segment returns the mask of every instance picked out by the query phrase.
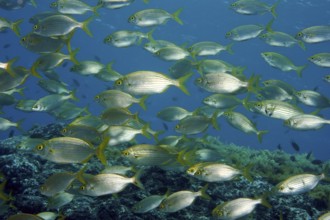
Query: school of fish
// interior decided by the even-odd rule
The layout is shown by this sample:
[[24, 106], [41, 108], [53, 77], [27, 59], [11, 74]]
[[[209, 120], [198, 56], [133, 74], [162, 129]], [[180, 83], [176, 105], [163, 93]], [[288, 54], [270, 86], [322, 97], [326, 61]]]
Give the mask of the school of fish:
[[[0, 16], [0, 30], [13, 31], [22, 47], [38, 55], [30, 66], [17, 66], [19, 56], [0, 61], [0, 107], [13, 106], [18, 110], [29, 112], [46, 112], [57, 120], [66, 121], [67, 125], [61, 132], [62, 136], [46, 140], [34, 138], [24, 139], [20, 147], [52, 163], [65, 164], [82, 164], [82, 168], [75, 173], [69, 172], [54, 173], [40, 187], [40, 193], [49, 198], [48, 209], [59, 208], [73, 200], [76, 194], [94, 197], [118, 193], [124, 190], [130, 183], [142, 190], [146, 189], [140, 178], [145, 175], [144, 167], [157, 166], [165, 170], [175, 170], [206, 183], [197, 191], [185, 190], [174, 192], [170, 190], [163, 195], [152, 195], [143, 199], [130, 209], [135, 213], [143, 213], [156, 209], [161, 212], [176, 212], [189, 206], [199, 197], [208, 200], [212, 198], [206, 193], [212, 182], [235, 181], [239, 176], [253, 182], [253, 176], [250, 172], [251, 164], [241, 165], [222, 163], [215, 151], [204, 149], [197, 149], [190, 143], [192, 135], [204, 133], [210, 127], [219, 130], [218, 118], [224, 118], [233, 128], [237, 129], [238, 135], [253, 134], [259, 142], [272, 132], [261, 128], [242, 112], [234, 111], [238, 106], [242, 106], [248, 111], [282, 121], [288, 128], [300, 131], [318, 130], [330, 123], [330, 119], [325, 118], [318, 112], [330, 107], [330, 101], [328, 97], [312, 89], [298, 90], [286, 82], [276, 79], [261, 81], [261, 75], [245, 73], [245, 67], [236, 66], [216, 57], [221, 53], [234, 54], [233, 46], [239, 43], [243, 44], [254, 38], [258, 38], [268, 44], [268, 50], [261, 53], [261, 58], [270, 66], [281, 72], [294, 71], [299, 79], [304, 77], [303, 72], [308, 65], [316, 65], [322, 68], [330, 68], [330, 51], [321, 51], [310, 57], [302, 64], [293, 63], [289, 57], [272, 51], [272, 47], [291, 47], [296, 45], [304, 51], [308, 45], [330, 41], [330, 26], [321, 23], [317, 26], [306, 26], [293, 36], [272, 28], [278, 16], [278, 7], [282, 4], [281, 0], [268, 4], [260, 0], [241, 0], [229, 2], [229, 9], [243, 20], [245, 16], [262, 16], [269, 13], [271, 19], [264, 25], [257, 24], [241, 25], [225, 31], [223, 36], [233, 42], [226, 45], [211, 41], [196, 42], [191, 45], [179, 45], [175, 42], [153, 38], [154, 34], [165, 25], [180, 26], [186, 23], [181, 17], [181, 13], [186, 13], [184, 7], [178, 7], [176, 11], [148, 7], [148, 1], [144, 1], [145, 9], [137, 11], [122, 21], [130, 24], [132, 28], [114, 31], [106, 36], [102, 36], [105, 47], [129, 48], [136, 47], [146, 49], [150, 54], [170, 64], [169, 73], [153, 70], [136, 70], [123, 75], [112, 68], [112, 63], [103, 63], [99, 60], [78, 60], [77, 56], [85, 45], [72, 45], [71, 40], [76, 36], [75, 32], [81, 28], [93, 42], [95, 37], [90, 24], [97, 25], [96, 19], [102, 19], [101, 11], [107, 10], [120, 13], [121, 8], [132, 7], [134, 0], [100, 0], [96, 5], [90, 5], [82, 0], [56, 0], [49, 5], [50, 11], [41, 12], [31, 17], [12, 21]], [[302, 173], [288, 178], [277, 184], [272, 191], [252, 198], [238, 198], [218, 204], [209, 215], [217, 219], [236, 219], [249, 215], [260, 204], [272, 208], [266, 197], [273, 194], [295, 195], [311, 191], [322, 181], [328, 178], [328, 169], [322, 173]], [[169, 106], [154, 115], [164, 122], [177, 122], [173, 129], [179, 136], [166, 136], [167, 131], [153, 130], [150, 121], [139, 118], [139, 112], [131, 112], [130, 107], [137, 103], [142, 109], [148, 109], [146, 102], [150, 96], [157, 96], [161, 99], [170, 87], [175, 87], [189, 98], [193, 97], [187, 86], [188, 81], [194, 78], [193, 85], [209, 93], [209, 96], [200, 101], [204, 105], [194, 111], [189, 111], [181, 106]], [[77, 77], [95, 77], [109, 85], [109, 89], [100, 91], [89, 104], [102, 106], [103, 111], [97, 115], [90, 113], [88, 107], [77, 106], [79, 87], [72, 91], [55, 69], [65, 62], [70, 62], [68, 72], [74, 72]], [[134, 142], [136, 135], [142, 135], [152, 140], [151, 143], [137, 143], [120, 152], [120, 156], [131, 163], [131, 167], [118, 165], [108, 166], [111, 159], [109, 152], [117, 145]], [[16, 99], [25, 92], [24, 84], [29, 76], [38, 78], [38, 85], [50, 94], [36, 99]], [[50, 212], [36, 214], [18, 213], [8, 219], [55, 219], [58, 214]], [[16, 126], [20, 131], [25, 120], [11, 121], [3, 113], [0, 119], [0, 130], [4, 131]], [[85, 168], [94, 156], [104, 165], [104, 170], [95, 176], [85, 172]], [[30, 33], [21, 34], [22, 22], [30, 22]], [[0, 199], [4, 201], [11, 201], [11, 196], [1, 192]], [[313, 108], [313, 112], [305, 112], [298, 104]], [[17, 8], [7, 5], [2, 7], [15, 13]], [[330, 214], [326, 213], [318, 219], [330, 219]], [[37, 9], [42, 1], [31, 2]], [[325, 75], [324, 80], [330, 83], [330, 75]], [[85, 20], [78, 16], [88, 14]], [[5, 180], [1, 185], [2, 190], [5, 186]], [[166, 137], [158, 139], [161, 134]]]

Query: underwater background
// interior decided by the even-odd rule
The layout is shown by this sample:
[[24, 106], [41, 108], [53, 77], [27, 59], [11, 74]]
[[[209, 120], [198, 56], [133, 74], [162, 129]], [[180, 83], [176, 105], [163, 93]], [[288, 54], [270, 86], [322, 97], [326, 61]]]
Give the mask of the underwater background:
[[[135, 203], [148, 195], [164, 194], [168, 188], [173, 192], [181, 190], [191, 190], [196, 191], [206, 184], [198, 180], [194, 180], [182, 171], [162, 169], [158, 167], [144, 168], [141, 180], [147, 192], [131, 185], [116, 197], [109, 196], [91, 197], [79, 195], [68, 204], [60, 208], [52, 209], [47, 208], [47, 198], [39, 193], [38, 189], [48, 176], [56, 172], [65, 171], [77, 172], [82, 166], [77, 164], [59, 165], [36, 156], [33, 152], [19, 151], [16, 147], [24, 136], [36, 136], [47, 139], [58, 136], [61, 130], [73, 120], [60, 120], [45, 112], [27, 112], [16, 109], [14, 105], [2, 106], [2, 117], [15, 122], [23, 119], [21, 129], [11, 128], [1, 132], [1, 154], [0, 165], [4, 180], [8, 180], [3, 192], [15, 198], [10, 207], [2, 208], [2, 218], [21, 212], [35, 214], [45, 210], [60, 213], [70, 219], [211, 219], [213, 209], [221, 202], [244, 196], [254, 198], [270, 190], [279, 182], [290, 176], [302, 173], [311, 173], [318, 175], [323, 172], [330, 159], [329, 124], [317, 130], [302, 131], [291, 129], [283, 125], [283, 121], [250, 112], [242, 104], [234, 109], [256, 123], [258, 130], [268, 130], [260, 144], [255, 134], [246, 134], [234, 128], [221, 116], [217, 118], [220, 130], [210, 126], [207, 130], [196, 135], [187, 135], [199, 145], [201, 143], [208, 148], [218, 151], [222, 157], [221, 161], [230, 161], [232, 165], [253, 164], [251, 171], [254, 181], [250, 182], [241, 179], [230, 182], [209, 184], [207, 193], [211, 196], [211, 201], [197, 199], [193, 205], [179, 212], [167, 214], [156, 210], [145, 214], [133, 214], [129, 208]], [[103, 43], [105, 37], [118, 30], [132, 30], [147, 33], [153, 29], [152, 38], [166, 40], [186, 48], [200, 41], [213, 41], [223, 45], [232, 44], [233, 55], [224, 50], [215, 56], [196, 57], [196, 60], [207, 59], [219, 59], [236, 66], [245, 67], [243, 74], [249, 79], [253, 74], [260, 76], [260, 82], [271, 79], [283, 80], [297, 90], [314, 90], [330, 98], [330, 84], [323, 79], [325, 75], [330, 74], [329, 69], [318, 66], [307, 59], [314, 54], [329, 52], [330, 41], [312, 44], [305, 43], [305, 51], [297, 45], [290, 47], [274, 47], [257, 38], [241, 41], [234, 41], [224, 37], [227, 32], [240, 25], [253, 24], [266, 26], [274, 17], [270, 12], [254, 15], [245, 15], [234, 12], [229, 6], [235, 1], [197, 0], [151, 0], [147, 3], [141, 0], [136, 0], [128, 6], [117, 9], [100, 8], [88, 26], [93, 36], [89, 36], [81, 29], [76, 30], [70, 42], [71, 48], [79, 50], [76, 56], [77, 61], [96, 60], [105, 65], [112, 62], [112, 68], [123, 75], [140, 70], [156, 71], [171, 76], [168, 69], [177, 62], [163, 60], [147, 51], [142, 47], [149, 39], [143, 39], [141, 44], [123, 48]], [[158, 139], [173, 135], [182, 135], [175, 131], [176, 122], [166, 122], [157, 117], [157, 113], [169, 106], [179, 106], [191, 112], [204, 105], [202, 100], [212, 94], [196, 86], [193, 81], [202, 76], [194, 69], [193, 74], [185, 83], [190, 95], [184, 94], [179, 88], [171, 87], [163, 93], [150, 95], [145, 101], [146, 111], [138, 105], [133, 105], [128, 109], [149, 124], [154, 131], [164, 131]], [[315, 189], [319, 193], [290, 196], [271, 195], [268, 200], [273, 209], [258, 207], [251, 219], [315, 219], [329, 209], [329, 183], [322, 181]], [[0, 9], [0, 16], [12, 21], [24, 19], [20, 27], [20, 36], [9, 30], [0, 33], [0, 61], [4, 62], [18, 56], [14, 65], [30, 69], [39, 55], [28, 50], [20, 44], [20, 38], [33, 31], [33, 24], [29, 23], [29, 19], [36, 14], [48, 11], [56, 11], [49, 6], [54, 1], [38, 0], [35, 7], [28, 2], [23, 8], [12, 10]], [[294, 36], [304, 28], [319, 25], [330, 25], [330, 0], [310, 1], [298, 0], [294, 1], [282, 0], [275, 9], [277, 15], [272, 24], [271, 28]], [[113, 88], [113, 82], [105, 82], [93, 76], [86, 76], [70, 71], [73, 64], [69, 61], [65, 61], [54, 69], [61, 82], [68, 84], [67, 88], [73, 91], [78, 99], [71, 102], [81, 108], [88, 107], [89, 114], [99, 116], [105, 109], [93, 98], [101, 92]], [[165, 24], [154, 27], [139, 27], [128, 22], [128, 18], [134, 13], [149, 8], [156, 8], [165, 10], [170, 13], [183, 9], [179, 16], [183, 23], [182, 25], [171, 19]], [[285, 55], [297, 66], [307, 65], [300, 78], [294, 71], [284, 72], [271, 66], [263, 60], [261, 53], [268, 51], [276, 52]], [[38, 99], [50, 94], [37, 85], [39, 78], [30, 75], [22, 86], [24, 95], [14, 94], [16, 100]], [[107, 158], [112, 165], [133, 165], [117, 154], [107, 154]], [[103, 166], [95, 159], [88, 162], [88, 171], [96, 175]], [[156, 144], [155, 140], [140, 135], [135, 138], [135, 144]], [[85, 14], [72, 16], [79, 21], [84, 21], [93, 15], [93, 11]], [[330, 119], [330, 109], [321, 109], [317, 114], [326, 119]], [[306, 113], [315, 112], [315, 108], [296, 103]], [[117, 148], [122, 151], [133, 144], [129, 143]], [[85, 3], [94, 6], [98, 2], [85, 0]], [[247, 93], [236, 95], [240, 99], [247, 98]], [[261, 1], [273, 6], [277, 1]], [[300, 148], [292, 147], [292, 142], [296, 143]], [[32, 177], [35, 182], [25, 181]], [[62, 52], [68, 54], [64, 45]]]

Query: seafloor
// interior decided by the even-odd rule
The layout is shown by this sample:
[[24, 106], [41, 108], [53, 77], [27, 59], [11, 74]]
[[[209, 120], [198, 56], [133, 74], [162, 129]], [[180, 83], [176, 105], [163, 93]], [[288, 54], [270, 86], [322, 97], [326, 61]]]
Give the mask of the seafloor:
[[[292, 175], [304, 173], [320, 174], [330, 163], [317, 160], [310, 154], [289, 154], [279, 149], [269, 150], [256, 150], [242, 146], [221, 143], [217, 138], [206, 136], [202, 138], [195, 138], [189, 139], [196, 148], [212, 149], [218, 151], [220, 156], [220, 161], [237, 166], [252, 164], [251, 174], [253, 178], [252, 182], [247, 181], [244, 177], [228, 182], [210, 183], [207, 190], [212, 199], [210, 201], [199, 198], [189, 207], [174, 213], [165, 213], [156, 209], [145, 214], [136, 214], [131, 211], [131, 207], [137, 202], [150, 195], [159, 194], [164, 194], [168, 189], [174, 192], [182, 190], [191, 190], [196, 191], [206, 184], [189, 176], [183, 171], [161, 169], [157, 167], [145, 167], [141, 180], [146, 190], [142, 190], [133, 185], [129, 186], [119, 194], [96, 197], [90, 197], [77, 194], [71, 202], [57, 209], [47, 209], [48, 198], [40, 193], [39, 188], [50, 175], [57, 172], [70, 171], [75, 172], [82, 168], [82, 164], [62, 165], [47, 161], [34, 154], [32, 150], [16, 148], [26, 136], [15, 136], [0, 142], [0, 167], [2, 174], [2, 182], [6, 180], [4, 193], [13, 197], [12, 201], [0, 204], [0, 219], [5, 219], [9, 216], [21, 212], [34, 214], [46, 211], [56, 212], [68, 219], [94, 219], [168, 219], [212, 219], [211, 212], [219, 203], [241, 197], [259, 197], [267, 194], [267, 199], [273, 208], [266, 208], [260, 204], [249, 218], [266, 220], [283, 219], [298, 220], [315, 219], [330, 208], [330, 184], [322, 180], [317, 187], [308, 193], [297, 195], [280, 195], [273, 193], [266, 193], [272, 190], [277, 183]], [[63, 126], [59, 124], [53, 124], [43, 127], [35, 127], [28, 132], [27, 136], [47, 139], [58, 136]], [[110, 165], [130, 165], [128, 161], [124, 160], [117, 151], [135, 143], [118, 146], [116, 150], [107, 151], [107, 156]], [[97, 174], [103, 167], [98, 160], [93, 158], [87, 165], [86, 173]]]

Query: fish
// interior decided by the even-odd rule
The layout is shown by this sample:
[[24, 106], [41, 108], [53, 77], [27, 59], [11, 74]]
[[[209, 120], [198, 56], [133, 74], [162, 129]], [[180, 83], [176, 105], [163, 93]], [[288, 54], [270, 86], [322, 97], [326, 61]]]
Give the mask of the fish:
[[327, 212], [318, 217], [318, 220], [326, 220], [330, 219], [330, 211]]
[[203, 163], [198, 163], [192, 166], [185, 171], [188, 175], [203, 181], [210, 182], [220, 182], [233, 180], [235, 178], [240, 175], [243, 175], [247, 180], [252, 181], [252, 178], [249, 172], [251, 165], [246, 166], [243, 170], [240, 170], [228, 165], [222, 163], [212, 162], [201, 162]]
[[62, 64], [64, 60], [69, 60], [73, 62], [74, 63], [78, 63], [78, 62], [75, 57], [79, 50], [79, 49], [72, 51], [68, 54], [69, 55], [58, 52], [45, 53], [38, 57], [36, 61], [33, 64], [30, 70], [32, 74], [33, 75], [39, 78], [41, 78], [40, 74], [37, 71], [37, 69], [39, 69], [43, 71], [46, 71], [54, 69], [56, 67], [57, 67]]
[[169, 71], [172, 77], [175, 77], [173, 78], [177, 79], [186, 75], [190, 74], [193, 70], [193, 66], [191, 61], [186, 59], [183, 59], [178, 61], [169, 68]]
[[254, 112], [270, 117], [285, 120], [297, 115], [303, 114], [303, 111], [295, 105], [286, 102], [275, 100], [267, 100], [248, 102], [244, 100], [243, 102], [243, 106], [250, 111]]
[[152, 38], [152, 34], [154, 30], [149, 31], [151, 32], [145, 33], [139, 31], [121, 30], [119, 31], [113, 32], [113, 33], [105, 37], [103, 42], [106, 44], [110, 44], [116, 47], [128, 47], [134, 45], [140, 45], [143, 39], [148, 39]]
[[20, 214], [16, 214], [9, 216], [10, 217], [6, 219], [8, 220], [44, 220], [44, 219], [36, 215], [25, 213], [18, 213]]
[[133, 114], [126, 108], [108, 108], [101, 114], [101, 118], [103, 122], [109, 126], [116, 125], [122, 125], [126, 123], [131, 120], [138, 120], [138, 113]]
[[181, 47], [177, 46], [165, 46], [167, 47], [162, 47], [153, 54], [160, 58], [167, 61], [176, 61], [181, 60], [186, 58], [191, 55], [190, 54], [187, 50]]
[[300, 102], [306, 105], [322, 109], [322, 108], [326, 108], [330, 107], [330, 100], [325, 96], [315, 91], [311, 90], [301, 90], [299, 91], [298, 91], [294, 94]]
[[317, 175], [311, 174], [298, 174], [300, 175], [295, 175], [290, 177], [283, 181], [277, 184], [274, 190], [280, 194], [291, 195], [295, 195], [305, 193], [315, 188], [321, 180], [325, 178], [324, 174]]
[[114, 166], [107, 166], [99, 173], [104, 174], [115, 174], [126, 175], [130, 172], [136, 172], [136, 168], [133, 166], [128, 166], [130, 167], [126, 166], [116, 165]]
[[54, 109], [49, 112], [48, 113], [55, 117], [59, 120], [71, 120], [81, 116], [86, 113], [86, 114], [90, 114], [89, 109], [88, 111], [88, 106], [86, 106], [83, 108], [79, 107], [72, 103], [67, 101], [64, 101], [60, 106]]
[[172, 47], [177, 47], [177, 45], [172, 42], [171, 42], [164, 40], [154, 40], [151, 35], [148, 39], [149, 41], [148, 43], [144, 44], [144, 49], [145, 49], [150, 52], [154, 54], [155, 53], [161, 49], [165, 47], [169, 47], [174, 46]]
[[188, 135], [197, 134], [206, 131], [209, 126], [209, 124], [212, 124], [214, 128], [218, 130], [220, 129], [216, 120], [218, 116], [217, 112], [216, 111], [211, 118], [201, 115], [196, 115], [188, 116], [180, 120], [178, 123], [175, 127], [175, 131], [182, 134]]
[[18, 36], [20, 36], [20, 27], [21, 23], [25, 20], [23, 19], [21, 19], [14, 21], [7, 20], [6, 18], [2, 17], [0, 17], [0, 31], [2, 31], [6, 29], [10, 29]]
[[134, 128], [129, 126], [123, 125], [117, 125], [109, 126], [107, 130], [103, 132], [103, 136], [104, 135], [110, 138], [108, 145], [111, 146], [117, 145], [123, 143], [128, 142], [134, 139], [136, 135], [141, 134], [146, 137], [149, 138], [150, 138], [150, 136], [148, 132], [147, 133], [149, 126], [147, 123], [143, 128], [139, 129]]
[[289, 118], [284, 121], [284, 125], [296, 130], [316, 130], [321, 128], [326, 124], [330, 124], [330, 120], [325, 119], [319, 116], [314, 115], [310, 114], [298, 114], [300, 115], [296, 115]]
[[32, 151], [35, 146], [42, 143], [43, 141], [44, 143], [44, 139], [38, 138], [34, 138], [26, 137], [28, 138], [23, 138], [21, 142], [17, 145], [16, 144], [16, 149], [20, 150], [21, 151]]
[[65, 35], [60, 37], [54, 38], [41, 36], [34, 33], [29, 33], [21, 38], [20, 40], [20, 44], [25, 48], [31, 51], [36, 53], [55, 52], [59, 51], [64, 45], [68, 45], [72, 38], [73, 34]]
[[293, 149], [297, 152], [301, 151], [300, 150], [300, 147], [299, 146], [295, 141], [291, 141], [291, 145]]
[[315, 54], [307, 59], [318, 66], [323, 67], [328, 67], [326, 68], [330, 67], [330, 53], [317, 53], [319, 54]]
[[98, 4], [102, 5], [103, 8], [116, 9], [117, 9], [131, 5], [134, 1], [135, 0], [99, 0], [99, 3]]
[[330, 26], [325, 26], [325, 25], [323, 26], [312, 26], [304, 29], [298, 32], [295, 36], [296, 39], [304, 41], [306, 43], [318, 43], [328, 41], [330, 40]]
[[99, 79], [107, 82], [111, 81], [115, 81], [123, 77], [121, 74], [112, 68], [113, 62], [109, 62], [104, 69], [94, 76]]
[[261, 88], [256, 94], [258, 99], [265, 100], [274, 100], [285, 101], [289, 101], [294, 100], [295, 96], [292, 94], [290, 94], [284, 89], [279, 86], [272, 85], [266, 86]]
[[171, 14], [164, 10], [160, 9], [147, 9], [139, 11], [135, 13], [128, 18], [128, 22], [136, 25], [142, 27], [146, 27], [159, 25], [164, 24], [170, 19], [174, 20], [178, 23], [182, 25], [183, 23], [179, 16], [183, 9], [181, 8]]
[[271, 209], [271, 205], [263, 198], [251, 199], [253, 198], [239, 198], [233, 200], [222, 203], [214, 208], [212, 211], [212, 216], [216, 218], [224, 219], [229, 220], [235, 220], [250, 214], [255, 209], [258, 204], [261, 204]]
[[59, 192], [53, 196], [48, 198], [47, 203], [47, 208], [50, 209], [58, 209], [63, 206], [69, 203], [74, 199], [75, 195], [65, 192]]
[[100, 144], [102, 141], [102, 137], [101, 133], [99, 133], [97, 129], [93, 127], [84, 125], [67, 125], [61, 130], [61, 134], [66, 137], [73, 137], [78, 138], [90, 143], [95, 144]]
[[283, 55], [278, 53], [272, 52], [264, 52], [262, 53], [261, 54], [262, 58], [271, 66], [275, 68], [279, 69], [284, 72], [293, 70], [296, 71], [296, 72], [299, 77], [302, 77], [302, 72], [307, 66], [308, 65], [299, 66], [295, 66], [290, 59]]
[[193, 112], [190, 112], [183, 108], [176, 106], [171, 106], [164, 108], [164, 109], [157, 113], [157, 117], [165, 121], [177, 121], [182, 119], [188, 116], [194, 115], [193, 114]]
[[44, 183], [40, 186], [40, 193], [48, 197], [52, 197], [61, 192], [65, 191], [75, 179], [77, 177], [76, 174], [69, 172], [58, 172], [60, 173], [55, 173], [48, 177]]
[[235, 96], [234, 95], [224, 94], [214, 94], [212, 95], [207, 97], [203, 99], [203, 103], [212, 107], [222, 109], [230, 109], [242, 104], [242, 101]]
[[39, 79], [38, 84], [40, 87], [51, 93], [60, 94], [68, 94], [73, 93], [67, 87], [68, 85], [62, 82], [56, 81], [57, 80], [45, 79]]
[[182, 77], [176, 80], [170, 78], [164, 74], [156, 72], [150, 71], [137, 71], [128, 74], [119, 79], [115, 80], [115, 88], [123, 91], [128, 93], [132, 95], [149, 95], [154, 94], [161, 93], [168, 89], [171, 85], [180, 88], [187, 96], [189, 93], [184, 84], [190, 77], [192, 75], [190, 74]]
[[32, 108], [38, 100], [19, 100], [16, 104], [15, 108], [22, 111], [31, 112], [33, 111]]
[[204, 42], [199, 42], [192, 45], [187, 49], [193, 57], [197, 56], [201, 56], [216, 55], [222, 51], [226, 51], [230, 54], [233, 54], [233, 50], [232, 49], [233, 43], [224, 46], [218, 43], [210, 41], [202, 41]]
[[70, 69], [71, 72], [74, 72], [83, 75], [96, 75], [105, 70], [105, 66], [101, 63], [100, 63], [96, 61], [86, 60], [84, 61], [80, 61], [75, 63]]
[[275, 79], [271, 79], [269, 80], [263, 81], [262, 84], [267, 87], [269, 86], [273, 86], [278, 87], [284, 90], [288, 94], [292, 96], [296, 92], [295, 88], [291, 85], [283, 81]]
[[239, 26], [227, 32], [226, 31], [225, 37], [235, 41], [244, 41], [258, 37], [265, 29], [265, 27], [261, 25], [249, 24], [250, 25], [245, 25]]
[[305, 46], [303, 41], [295, 39], [294, 37], [284, 32], [275, 31], [270, 28], [268, 28], [266, 33], [264, 33], [259, 35], [259, 39], [263, 40], [265, 42], [269, 45], [277, 47], [291, 47], [297, 44], [298, 45], [304, 50], [306, 50]]
[[39, 217], [40, 217], [45, 220], [56, 220], [56, 218], [57, 218], [59, 214], [57, 214], [53, 212], [41, 212], [36, 215]]
[[150, 211], [158, 207], [164, 199], [168, 197], [170, 192], [169, 191], [162, 195], [153, 195], [149, 196], [134, 204], [132, 208], [131, 207], [132, 212], [137, 213], [145, 213]]
[[131, 147], [123, 151], [122, 152], [122, 156], [127, 159], [131, 162], [136, 165], [143, 166], [157, 166], [166, 165], [173, 161], [175, 161], [176, 157], [177, 156], [168, 150], [170, 149], [160, 146], [156, 145], [144, 144], [139, 144]]
[[197, 197], [201, 197], [207, 200], [211, 200], [211, 198], [206, 192], [208, 185], [205, 185], [203, 188], [196, 192], [185, 190], [176, 192], [171, 194], [163, 200], [159, 206], [159, 210], [163, 212], [171, 213], [176, 212], [185, 208], [189, 206], [194, 202]]
[[118, 193], [125, 189], [129, 184], [133, 184], [140, 188], [140, 189], [144, 189], [144, 185], [140, 182], [140, 178], [143, 173], [141, 169], [132, 177], [128, 177], [117, 174], [98, 174], [96, 175], [83, 180], [83, 184], [80, 186], [79, 191], [81, 194], [90, 196], [95, 197], [111, 194]]
[[10, 128], [11, 127], [15, 127], [20, 130], [22, 130], [21, 126], [24, 121], [24, 119], [22, 119], [16, 122], [13, 122], [5, 118], [0, 117], [0, 131], [4, 131]]
[[35, 147], [33, 151], [36, 154], [47, 160], [57, 163], [62, 164], [81, 163], [85, 163], [94, 155], [96, 155], [102, 163], [102, 164], [106, 164], [106, 159], [104, 154], [104, 150], [109, 140], [108, 138], [105, 138], [103, 142], [96, 148], [95, 148], [89, 143], [85, 141], [78, 138], [68, 137], [56, 137], [58, 138], [53, 138], [43, 142]]
[[59, 12], [63, 14], [80, 14], [78, 15], [84, 14], [89, 11], [91, 11], [96, 15], [98, 15], [97, 10], [103, 6], [101, 5], [97, 5], [93, 7], [79, 0], [58, 0], [56, 1], [51, 3], [50, 6], [50, 7], [55, 9]]
[[280, 2], [280, 0], [277, 1], [274, 5], [270, 6], [263, 2], [256, 0], [239, 0], [235, 2], [230, 4], [230, 8], [234, 10], [236, 12], [240, 14], [247, 15], [255, 15], [264, 14], [268, 12], [270, 12], [273, 16], [275, 19], [277, 16], [276, 11], [275, 11], [277, 7]]
[[251, 76], [251, 78], [247, 81], [243, 81], [237, 77], [234, 76], [234, 75], [223, 72], [213, 72], [215, 73], [210, 73], [206, 74], [201, 77], [196, 79], [194, 82], [194, 84], [201, 88], [202, 88], [209, 92], [225, 94], [233, 94], [248, 90], [249, 91], [255, 90], [256, 85], [260, 77], [256, 76]]
[[121, 91], [119, 90], [107, 90], [97, 94], [94, 98], [94, 100], [106, 108], [125, 108], [129, 107], [133, 104], [136, 103], [140, 105], [145, 111], [146, 108], [145, 101], [148, 97], [149, 96], [144, 96], [140, 98], [136, 98], [129, 94]]
[[259, 143], [261, 143], [264, 134], [268, 133], [268, 131], [264, 130], [257, 130], [256, 126], [245, 116], [243, 114], [229, 110], [229, 111], [224, 112], [223, 115], [227, 120], [227, 122], [235, 128], [242, 131], [246, 133], [254, 133], [257, 135]]
[[101, 118], [96, 116], [90, 115], [85, 115], [87, 116], [82, 116], [77, 118], [71, 122], [68, 126], [86, 126], [93, 127], [99, 131], [101, 133], [109, 127], [103, 122]]
[[88, 28], [89, 22], [93, 21], [94, 17], [91, 17], [82, 22], [79, 22], [68, 16], [67, 15], [57, 14], [58, 15], [53, 15], [45, 18], [41, 20], [36, 24], [33, 27], [33, 33], [43, 36], [48, 37], [54, 37], [66, 35], [68, 34], [77, 28], [81, 28], [82, 29], [90, 36], [92, 36], [92, 34]]
[[14, 57], [16, 58], [11, 59], [7, 62], [6, 63], [0, 62], [0, 69], [6, 70], [7, 73], [13, 77], [17, 76], [16, 75], [12, 67], [14, 63], [18, 60], [18, 57]]
[[45, 96], [37, 100], [35, 104], [32, 106], [32, 110], [35, 111], [44, 111], [49, 112], [57, 108], [67, 100], [71, 99], [73, 100], [77, 100], [76, 96], [75, 96], [74, 92], [71, 92], [71, 93], [67, 95], [57, 94], [53, 94]]
[[195, 62], [192, 63], [193, 67], [195, 67], [200, 73], [205, 74], [211, 73], [220, 72], [230, 73], [236, 76], [237, 75], [241, 75], [245, 68], [246, 67], [242, 67], [234, 66], [222, 60], [215, 60], [206, 59], [202, 60]]

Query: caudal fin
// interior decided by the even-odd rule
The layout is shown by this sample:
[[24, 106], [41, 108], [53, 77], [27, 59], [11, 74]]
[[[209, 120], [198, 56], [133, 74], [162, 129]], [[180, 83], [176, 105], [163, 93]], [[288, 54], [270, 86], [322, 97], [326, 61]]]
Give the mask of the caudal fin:
[[190, 95], [190, 94], [185, 85], [185, 83], [192, 75], [192, 73], [191, 73], [189, 74], [188, 74], [178, 79], [178, 86], [185, 94]]
[[181, 19], [179, 17], [180, 13], [182, 12], [183, 8], [181, 8], [179, 9], [172, 14], [173, 19], [180, 24], [183, 25], [183, 23]]
[[143, 171], [141, 168], [140, 170], [136, 172], [136, 173], [132, 178], [133, 182], [132, 183], [141, 189], [145, 190], [144, 189], [144, 187], [141, 181], [140, 180], [141, 175], [142, 177]]
[[262, 143], [262, 138], [264, 134], [268, 133], [268, 131], [264, 130], [260, 131], [258, 131], [257, 134], [258, 139], [259, 143]]
[[25, 19], [20, 19], [12, 23], [12, 29], [17, 36], [20, 36], [20, 30], [19, 26], [24, 20]]
[[296, 71], [298, 76], [301, 77], [302, 77], [302, 72], [307, 66], [307, 64], [303, 66], [299, 66], [294, 70]]
[[93, 37], [92, 33], [91, 32], [88, 27], [89, 23], [94, 19], [94, 16], [91, 17], [82, 22], [82, 24], [81, 28], [91, 37]]

